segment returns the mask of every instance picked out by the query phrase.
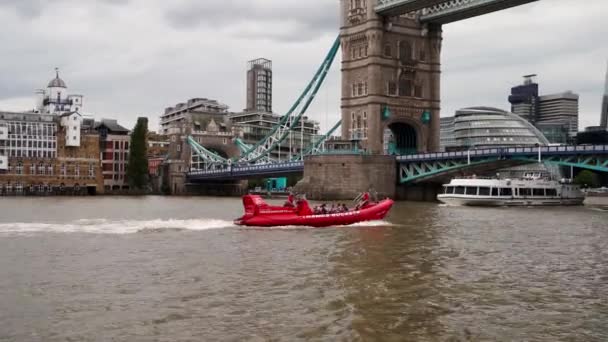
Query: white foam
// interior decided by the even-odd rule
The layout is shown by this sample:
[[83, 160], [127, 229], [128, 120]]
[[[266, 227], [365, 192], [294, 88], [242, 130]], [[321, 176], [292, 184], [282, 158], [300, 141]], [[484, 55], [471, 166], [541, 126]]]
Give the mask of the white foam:
[[230, 221], [213, 219], [167, 220], [155, 219], [157, 220], [121, 220], [93, 219], [84, 219], [66, 223], [29, 223], [21, 222], [0, 224], [0, 234], [5, 233], [32, 233], [39, 232], [62, 233], [80, 233], [103, 234], [131, 234], [140, 232], [164, 230], [191, 230], [196, 231], [232, 227], [235, 225]]
[[289, 230], [318, 229], [344, 228], [353, 227], [361, 228], [374, 227], [390, 227], [395, 225], [389, 222], [381, 220], [375, 221], [364, 221], [349, 225], [339, 225], [324, 227], [300, 226], [287, 226], [265, 227], [255, 227], [243, 228], [245, 229], [249, 229], [272, 230], [274, 229]]

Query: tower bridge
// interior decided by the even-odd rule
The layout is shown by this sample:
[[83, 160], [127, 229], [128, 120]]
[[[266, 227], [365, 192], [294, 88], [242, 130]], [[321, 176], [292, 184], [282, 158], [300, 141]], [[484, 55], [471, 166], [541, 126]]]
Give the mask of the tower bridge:
[[[325, 189], [343, 181], [356, 191], [365, 190], [370, 183], [365, 178], [391, 178], [395, 181], [386, 186], [386, 195], [393, 195], [396, 184], [410, 184], [439, 180], [450, 175], [541, 161], [551, 163], [608, 172], [608, 149], [602, 146], [592, 147], [593, 151], [580, 151], [575, 147], [567, 147], [565, 151], [539, 147], [539, 157], [535, 159], [533, 150], [494, 149], [456, 154], [439, 154], [441, 55], [443, 25], [533, 2], [538, 0], [340, 0], [341, 32], [309, 83], [293, 105], [270, 134], [256, 144], [248, 145], [235, 140], [241, 153], [235, 157], [221, 156], [192, 141], [188, 141], [201, 162], [187, 174], [189, 183], [239, 180], [253, 177], [303, 173], [302, 191], [307, 192], [307, 186]], [[341, 121], [325, 135], [302, 153], [283, 160], [274, 160], [269, 152], [280, 146], [305, 113], [322, 85], [337, 53], [341, 53]], [[358, 142], [358, 152], [351, 156], [319, 154], [324, 143], [341, 126], [341, 139]]]

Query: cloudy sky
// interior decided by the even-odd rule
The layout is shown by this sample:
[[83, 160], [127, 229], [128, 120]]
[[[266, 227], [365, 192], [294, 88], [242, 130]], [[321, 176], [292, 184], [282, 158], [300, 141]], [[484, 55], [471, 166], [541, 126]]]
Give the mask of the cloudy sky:
[[[117, 118], [125, 126], [132, 127], [138, 116], [150, 116], [152, 129], [157, 128], [158, 117], [164, 108], [193, 97], [214, 98], [229, 105], [234, 112], [245, 107], [245, 76], [247, 60], [262, 57], [272, 59], [274, 71], [274, 109], [281, 114], [287, 109], [313, 74], [338, 32], [338, 0], [0, 0], [0, 42], [0, 110], [27, 110], [33, 107], [33, 90], [45, 87], [57, 66], [71, 93], [85, 94], [85, 112], [99, 118]], [[508, 109], [507, 97], [510, 87], [519, 83], [522, 75], [536, 72], [543, 94], [571, 90], [580, 94], [581, 126], [597, 125], [608, 56], [608, 0], [584, 0], [585, 6], [574, 0], [542, 0], [532, 4], [444, 26], [444, 45], [442, 59], [442, 116], [451, 116], [457, 108], [476, 105], [488, 105]], [[326, 127], [339, 119], [339, 69], [336, 65], [309, 113]]]

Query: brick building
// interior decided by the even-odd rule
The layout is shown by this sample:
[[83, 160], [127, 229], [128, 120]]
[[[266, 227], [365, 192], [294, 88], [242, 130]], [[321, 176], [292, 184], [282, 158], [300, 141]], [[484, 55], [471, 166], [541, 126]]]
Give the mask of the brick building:
[[0, 194], [7, 195], [34, 194], [90, 194], [103, 193], [102, 178], [99, 160], [99, 136], [83, 123], [83, 117], [77, 112], [67, 112], [60, 115], [46, 114], [0, 112]]
[[118, 124], [116, 120], [103, 119], [99, 122], [95, 123], [95, 131], [99, 133], [101, 156], [101, 160], [104, 188], [106, 192], [125, 190], [129, 190], [128, 182], [126, 178], [126, 168], [128, 163], [129, 143], [130, 141], [129, 130]]

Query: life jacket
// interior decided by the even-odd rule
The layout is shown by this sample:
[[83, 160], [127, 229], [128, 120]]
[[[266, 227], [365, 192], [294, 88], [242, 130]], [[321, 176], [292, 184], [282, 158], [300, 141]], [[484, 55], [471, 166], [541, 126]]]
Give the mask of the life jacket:
[[304, 216], [311, 215], [314, 213], [313, 212], [309, 205], [307, 201], [303, 199], [302, 199], [297, 202], [297, 215], [300, 216]]

